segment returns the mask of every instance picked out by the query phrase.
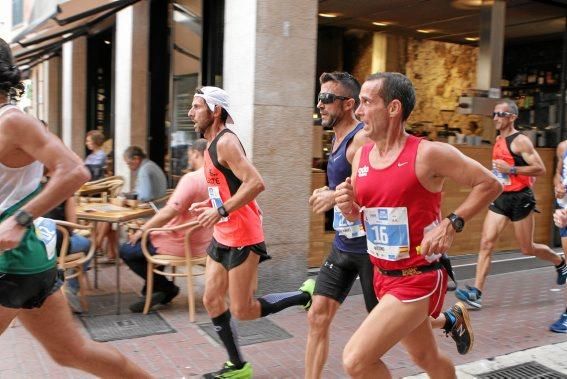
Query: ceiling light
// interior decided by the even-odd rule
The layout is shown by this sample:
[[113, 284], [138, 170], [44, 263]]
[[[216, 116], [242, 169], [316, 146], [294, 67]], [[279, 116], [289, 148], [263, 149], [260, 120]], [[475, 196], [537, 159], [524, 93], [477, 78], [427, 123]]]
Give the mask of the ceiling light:
[[386, 22], [372, 22], [373, 25], [380, 26], [387, 26], [390, 24]]
[[430, 29], [417, 29], [416, 31], [419, 33], [428, 34], [434, 31]]
[[474, 42], [479, 40], [479, 37], [466, 37], [465, 40]]
[[493, 0], [454, 0], [451, 2], [451, 6], [458, 9], [466, 9], [464, 10], [477, 9], [484, 5], [491, 5], [493, 2]]
[[318, 14], [320, 17], [329, 18], [334, 18], [339, 16], [339, 13], [320, 13]]

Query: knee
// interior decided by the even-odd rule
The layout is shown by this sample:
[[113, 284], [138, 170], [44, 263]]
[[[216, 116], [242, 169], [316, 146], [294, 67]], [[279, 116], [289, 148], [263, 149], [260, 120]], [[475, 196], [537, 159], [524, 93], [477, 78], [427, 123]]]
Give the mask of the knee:
[[246, 302], [247, 303], [231, 303], [230, 308], [230, 309], [232, 316], [239, 320], [247, 320], [251, 318], [252, 308], [250, 303]]
[[224, 303], [223, 299], [218, 296], [213, 295], [213, 293], [209, 291], [205, 291], [203, 298], [203, 304], [208, 313], [213, 315], [221, 313], [224, 309]]
[[329, 313], [326, 309], [319, 307], [311, 307], [308, 313], [309, 331], [318, 334], [325, 334], [328, 330], [330, 326], [332, 319], [331, 315]]
[[76, 367], [79, 362], [83, 359], [89, 359], [89, 357], [83, 356], [83, 345], [71, 349], [67, 347], [64, 349], [53, 349], [49, 350], [49, 354], [54, 361], [58, 364], [65, 367]]
[[351, 348], [347, 345], [343, 352], [343, 365], [344, 369], [348, 376], [353, 377], [360, 377], [365, 371], [366, 367], [366, 363], [364, 359], [364, 355], [360, 351], [360, 350], [355, 348]]
[[494, 241], [487, 239], [483, 237], [481, 240], [480, 247], [479, 255], [480, 255], [484, 257], [490, 256], [490, 255], [493, 250], [495, 245]]
[[414, 363], [426, 371], [430, 371], [427, 369], [434, 364], [435, 366], [438, 360], [438, 355], [437, 351], [433, 351], [423, 350], [424, 351], [410, 353], [411, 358]]

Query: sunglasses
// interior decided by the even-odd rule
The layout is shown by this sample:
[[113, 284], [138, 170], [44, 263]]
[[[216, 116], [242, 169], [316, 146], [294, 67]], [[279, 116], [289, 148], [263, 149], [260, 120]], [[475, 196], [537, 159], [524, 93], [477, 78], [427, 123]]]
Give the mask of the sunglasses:
[[493, 119], [494, 117], [498, 117], [500, 118], [513, 116], [515, 114], [508, 112], [493, 112]]
[[343, 100], [347, 100], [352, 98], [350, 97], [336, 95], [332, 93], [321, 93], [318, 95], [318, 99], [321, 103], [325, 104], [329, 104], [333, 103], [336, 99]]

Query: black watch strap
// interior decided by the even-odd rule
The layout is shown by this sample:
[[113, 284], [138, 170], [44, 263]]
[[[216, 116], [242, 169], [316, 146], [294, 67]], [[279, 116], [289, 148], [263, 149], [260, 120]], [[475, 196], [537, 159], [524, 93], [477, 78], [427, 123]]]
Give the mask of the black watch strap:
[[450, 213], [447, 217], [451, 223], [452, 227], [454, 228], [457, 233], [462, 232], [463, 229], [465, 224], [464, 219], [454, 213]]
[[226, 210], [224, 206], [225, 205], [221, 205], [221, 206], [217, 208], [217, 210], [220, 216], [223, 217], [228, 217], [229, 215], [229, 214]]
[[33, 216], [28, 212], [24, 210], [20, 209], [14, 214], [15, 220], [17, 224], [23, 227], [26, 227], [30, 226], [33, 222]]

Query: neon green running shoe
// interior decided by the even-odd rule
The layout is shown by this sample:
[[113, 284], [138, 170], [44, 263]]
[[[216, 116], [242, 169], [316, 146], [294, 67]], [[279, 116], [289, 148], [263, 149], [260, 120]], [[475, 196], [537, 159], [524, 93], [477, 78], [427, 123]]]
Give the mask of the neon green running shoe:
[[233, 364], [228, 360], [219, 371], [208, 373], [203, 375], [203, 379], [221, 379], [225, 378], [236, 379], [251, 379], [253, 376], [253, 371], [252, 367], [250, 363], [246, 362], [243, 367], [239, 369], [235, 369]]
[[305, 310], [309, 310], [310, 307], [312, 303], [312, 298], [314, 291], [316, 281], [313, 279], [306, 279], [298, 290], [304, 292], [310, 295], [311, 299], [309, 301], [304, 307]]

